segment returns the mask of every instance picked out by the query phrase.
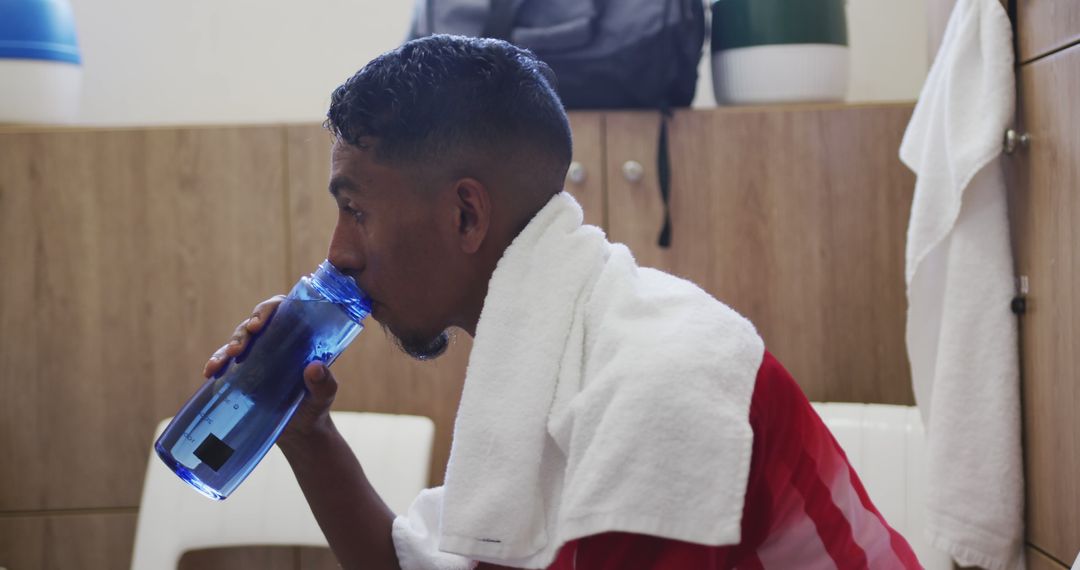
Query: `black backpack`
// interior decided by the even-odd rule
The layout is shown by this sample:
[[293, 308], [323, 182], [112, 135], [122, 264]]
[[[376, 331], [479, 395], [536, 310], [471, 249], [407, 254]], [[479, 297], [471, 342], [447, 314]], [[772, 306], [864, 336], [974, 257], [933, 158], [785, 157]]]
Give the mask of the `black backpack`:
[[503, 39], [532, 51], [553, 69], [557, 78], [557, 91], [567, 109], [612, 109], [641, 108], [664, 109], [689, 105], [694, 96], [705, 33], [705, 18], [702, 0], [417, 0], [410, 37], [415, 38], [438, 33]]

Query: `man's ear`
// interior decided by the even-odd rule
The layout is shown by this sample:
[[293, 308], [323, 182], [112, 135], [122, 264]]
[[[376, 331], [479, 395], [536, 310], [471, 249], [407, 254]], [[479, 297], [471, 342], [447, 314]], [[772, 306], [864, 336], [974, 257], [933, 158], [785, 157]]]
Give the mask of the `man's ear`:
[[464, 253], [473, 254], [477, 252], [487, 237], [491, 224], [492, 206], [490, 192], [481, 182], [472, 178], [464, 178], [457, 181], [454, 193], [456, 214], [456, 231], [461, 248]]

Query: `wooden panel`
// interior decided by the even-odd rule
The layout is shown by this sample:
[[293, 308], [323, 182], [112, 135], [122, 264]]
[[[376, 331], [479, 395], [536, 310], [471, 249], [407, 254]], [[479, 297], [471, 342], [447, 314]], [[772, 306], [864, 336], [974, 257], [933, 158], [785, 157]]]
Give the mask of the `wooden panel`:
[[300, 549], [300, 559], [299, 570], [337, 570], [340, 568], [336, 559], [329, 548], [316, 548], [306, 547]]
[[[641, 265], [663, 267], [663, 252], [655, 246], [662, 226], [662, 209], [657, 182], [656, 161], [659, 123], [658, 114], [650, 112], [612, 112], [605, 117], [605, 131], [606, 173], [608, 200], [608, 234], [609, 240], [623, 242], [630, 247]], [[631, 161], [644, 166], [644, 177], [639, 181], [630, 181], [622, 171]], [[681, 219], [675, 239], [681, 244], [681, 234], [685, 231]]]
[[1027, 570], [1068, 570], [1068, 566], [1065, 564], [1048, 556], [1042, 552], [1030, 546], [1026, 546], [1026, 553]]
[[1072, 48], [1020, 68], [1021, 121], [1031, 138], [1031, 147], [1015, 155], [1013, 167], [1015, 182], [1011, 191], [1013, 234], [1018, 272], [1029, 277], [1030, 288], [1028, 309], [1021, 322], [1025, 458], [1027, 485], [1027, 535], [1030, 542], [1059, 560], [1072, 561], [1080, 549], [1080, 423], [1080, 324], [1080, 247], [1080, 136], [1080, 113], [1075, 104], [1075, 94], [1080, 91], [1080, 48]]
[[[417, 362], [400, 352], [374, 322], [368, 322], [368, 328], [334, 365], [334, 373], [340, 384], [334, 409], [423, 415], [435, 421], [436, 431], [430, 478], [432, 484], [441, 484], [449, 454], [453, 422], [460, 396], [471, 339], [459, 330], [451, 349], [444, 356], [429, 362]], [[327, 191], [331, 139], [320, 125], [288, 127], [288, 131], [291, 273], [295, 276], [310, 272], [324, 259], [336, 219], [336, 206]]]
[[10, 570], [115, 570], [129, 568], [131, 559], [136, 521], [135, 513], [103, 514], [72, 514], [45, 516], [0, 516], [0, 567]]
[[258, 300], [280, 289], [283, 277], [284, 219], [283, 135], [280, 128], [223, 128], [197, 130], [10, 132], [0, 135], [0, 304], [0, 394], [0, 457], [17, 459], [0, 461], [0, 511], [130, 506], [138, 503], [153, 427], [163, 417], [171, 415], [201, 382], [201, 365]]
[[1053, 51], [1080, 41], [1080, 3], [1075, 0], [1016, 0], [1017, 9], [1016, 20], [1018, 55], [1018, 61], [1026, 62]]
[[299, 565], [300, 556], [299, 549], [294, 547], [274, 546], [268, 547], [246, 547], [203, 549], [185, 552], [177, 566], [177, 570], [227, 570], [247, 568], [265, 570], [298, 570], [307, 568]]
[[[606, 118], [611, 239], [628, 244], [642, 265], [658, 267], [694, 281], [754, 321], [770, 349], [789, 368], [812, 400], [909, 404], [913, 402], [903, 334], [906, 305], [903, 272], [903, 249], [914, 178], [897, 159], [897, 149], [912, 108], [908, 105], [856, 107], [821, 107], [694, 111], [677, 113], [671, 125], [673, 247], [664, 251], [656, 243], [663, 216], [656, 180], [656, 113], [616, 113]], [[643, 164], [645, 176], [639, 183], [629, 182], [620, 170], [627, 159]]]
[[574, 145], [574, 161], [581, 164], [584, 170], [584, 181], [577, 183], [568, 179], [565, 188], [580, 202], [585, 213], [585, 223], [606, 228], [605, 212], [603, 138], [603, 117], [602, 113], [586, 112], [569, 113]]

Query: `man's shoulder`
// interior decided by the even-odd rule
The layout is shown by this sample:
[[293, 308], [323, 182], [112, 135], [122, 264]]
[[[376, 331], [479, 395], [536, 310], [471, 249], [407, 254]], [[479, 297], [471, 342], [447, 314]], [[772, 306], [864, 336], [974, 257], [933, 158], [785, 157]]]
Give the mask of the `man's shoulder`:
[[646, 342], [651, 345], [661, 342], [678, 341], [694, 344], [709, 344], [726, 337], [758, 337], [756, 330], [750, 321], [691, 281], [654, 268], [638, 266], [626, 248], [616, 243], [589, 296], [586, 306], [587, 324], [595, 333], [616, 338], [621, 342]]
[[614, 252], [590, 295], [586, 308], [587, 382], [596, 376], [609, 375], [630, 378], [662, 380], [674, 374], [703, 376], [718, 375], [727, 370], [739, 370], [740, 375], [755, 375], [764, 351], [764, 345], [752, 323], [690, 281], [655, 269], [638, 267], [628, 253]]

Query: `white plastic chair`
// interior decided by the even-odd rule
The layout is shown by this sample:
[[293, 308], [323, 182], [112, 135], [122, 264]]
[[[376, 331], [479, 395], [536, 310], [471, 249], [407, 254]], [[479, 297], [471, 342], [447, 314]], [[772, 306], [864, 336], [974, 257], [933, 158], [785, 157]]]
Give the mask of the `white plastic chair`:
[[[138, 519], [131, 570], [156, 570], [175, 569], [183, 553], [194, 549], [249, 545], [328, 546], [284, 457], [275, 446], [250, 475], [224, 502], [213, 501], [199, 494], [171, 472], [151, 450]], [[362, 464], [368, 479], [394, 512], [404, 513], [416, 496], [427, 484], [434, 429], [432, 421], [426, 417], [352, 412], [332, 412], [333, 421]], [[157, 426], [155, 437], [162, 432], [168, 423], [168, 418]]]
[[921, 417], [916, 407], [878, 404], [843, 403], [823, 403], [814, 402], [813, 406], [835, 437], [858, 474], [871, 499], [890, 525], [906, 538], [926, 570], [952, 570], [953, 566], [949, 556], [931, 546], [925, 537], [925, 490], [928, 486], [925, 469], [925, 437]]

